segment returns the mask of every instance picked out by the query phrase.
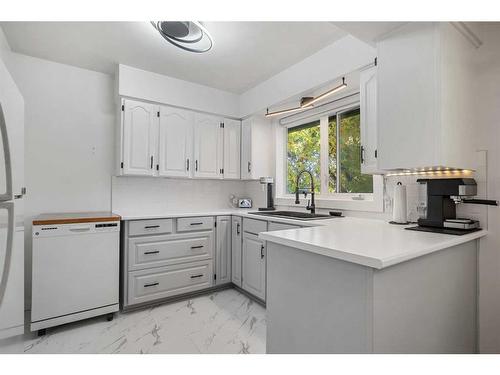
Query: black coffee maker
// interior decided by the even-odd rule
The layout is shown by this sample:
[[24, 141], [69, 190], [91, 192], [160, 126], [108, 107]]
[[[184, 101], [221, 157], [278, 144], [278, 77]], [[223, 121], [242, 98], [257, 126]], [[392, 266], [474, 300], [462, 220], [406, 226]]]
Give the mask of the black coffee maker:
[[456, 205], [460, 203], [491, 205], [498, 206], [498, 201], [472, 198], [477, 195], [477, 182], [472, 178], [446, 178], [444, 179], [418, 179], [417, 182], [422, 185], [426, 191], [427, 199], [427, 209], [425, 214], [418, 219], [418, 227], [406, 228], [412, 230], [427, 231], [454, 234], [463, 234], [481, 229], [479, 221], [465, 218], [456, 218]]

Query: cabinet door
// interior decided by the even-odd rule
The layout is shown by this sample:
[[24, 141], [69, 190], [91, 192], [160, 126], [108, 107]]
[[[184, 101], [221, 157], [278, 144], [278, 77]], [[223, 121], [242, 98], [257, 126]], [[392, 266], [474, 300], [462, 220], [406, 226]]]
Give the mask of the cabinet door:
[[240, 150], [241, 128], [241, 121], [225, 119], [224, 122], [224, 149], [223, 156], [224, 164], [223, 162], [224, 178], [231, 179], [240, 179]]
[[266, 292], [266, 263], [265, 254], [266, 250], [264, 241], [260, 240], [257, 235], [247, 233], [243, 233], [242, 262], [242, 288], [250, 293], [263, 300], [265, 300]]
[[232, 282], [239, 287], [242, 287], [241, 279], [242, 265], [242, 217], [232, 217], [232, 239], [231, 243], [232, 273]]
[[223, 139], [223, 133], [222, 122], [218, 117], [206, 115], [199, 114], [195, 115], [194, 155], [195, 163], [194, 176], [201, 178], [222, 178]]
[[159, 176], [189, 177], [192, 163], [192, 140], [194, 117], [193, 112], [164, 106], [160, 106], [159, 131]]
[[216, 284], [218, 285], [231, 282], [231, 216], [219, 216], [217, 219], [217, 226], [216, 269]]
[[251, 120], [247, 119], [242, 121], [241, 128], [241, 179], [252, 179], [252, 166], [251, 149], [252, 143], [251, 139], [252, 135]]
[[362, 155], [361, 168], [362, 173], [377, 173], [377, 83], [376, 66], [360, 72], [360, 123]]
[[273, 176], [275, 171], [274, 158], [274, 147], [275, 129], [271, 121], [263, 116], [254, 116], [242, 122], [241, 153], [241, 179], [258, 179], [264, 176]]
[[125, 100], [124, 105], [123, 128], [123, 173], [126, 175], [154, 175], [156, 171], [156, 167], [158, 118], [159, 107], [151, 104], [129, 100]]

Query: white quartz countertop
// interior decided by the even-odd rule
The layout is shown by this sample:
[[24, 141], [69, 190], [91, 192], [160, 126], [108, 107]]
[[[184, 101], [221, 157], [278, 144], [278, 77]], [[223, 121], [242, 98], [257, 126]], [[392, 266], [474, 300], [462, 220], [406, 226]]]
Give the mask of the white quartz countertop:
[[306, 228], [292, 229], [261, 233], [259, 237], [267, 241], [273, 242], [306, 251], [370, 267], [380, 269], [390, 266], [485, 236], [487, 231], [483, 230], [460, 236], [405, 230], [403, 226], [389, 224], [385, 221], [381, 220], [346, 217], [306, 221], [277, 217], [256, 215], [250, 214], [258, 209], [246, 209], [228, 208], [223, 209], [158, 212], [153, 213], [112, 211], [126, 221], [135, 220], [201, 216], [211, 216], [234, 215], [261, 220], [298, 225]]
[[170, 218], [187, 217], [210, 216], [215, 216], [232, 215], [250, 218], [252, 219], [292, 224], [299, 226], [317, 226], [326, 225], [330, 222], [337, 220], [337, 218], [332, 218], [309, 220], [298, 220], [280, 217], [257, 215], [251, 214], [251, 212], [257, 212], [259, 209], [247, 209], [230, 208], [226, 209], [202, 210], [180, 211], [172, 211], [155, 213], [147, 212], [136, 212], [113, 210], [113, 213], [120, 215], [122, 220], [127, 221], [134, 220], [155, 219]]
[[329, 220], [327, 224], [316, 227], [267, 232], [262, 233], [258, 236], [265, 240], [292, 247], [302, 250], [370, 267], [380, 269], [390, 266], [447, 248], [477, 239], [486, 235], [487, 231], [483, 230], [460, 236], [405, 230], [403, 226], [389, 224], [385, 221], [380, 220], [346, 217]]

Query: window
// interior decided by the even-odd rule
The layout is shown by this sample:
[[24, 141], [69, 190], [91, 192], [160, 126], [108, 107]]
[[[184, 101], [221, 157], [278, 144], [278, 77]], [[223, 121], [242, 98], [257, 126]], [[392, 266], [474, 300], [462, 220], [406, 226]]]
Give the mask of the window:
[[[352, 193], [350, 194], [373, 194], [373, 176], [361, 174], [360, 109], [356, 108], [345, 111], [334, 113], [305, 124], [288, 128], [287, 133], [287, 142], [286, 193], [295, 193], [296, 177], [301, 170], [307, 170], [312, 173], [315, 186], [315, 192], [324, 195]], [[308, 189], [310, 183], [310, 178], [304, 175], [298, 188]], [[323, 159], [326, 166], [320, 165]]]
[[291, 193], [295, 193], [296, 178], [299, 172], [303, 170], [307, 170], [311, 172], [314, 178], [315, 192], [319, 193], [320, 185], [320, 121], [318, 120], [311, 123], [291, 128], [288, 131], [287, 156], [287, 192]]

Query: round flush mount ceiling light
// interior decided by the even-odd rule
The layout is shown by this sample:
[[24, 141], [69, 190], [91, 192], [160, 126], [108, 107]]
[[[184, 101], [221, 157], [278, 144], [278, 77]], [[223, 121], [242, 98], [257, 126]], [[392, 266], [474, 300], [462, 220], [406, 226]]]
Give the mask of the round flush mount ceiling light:
[[205, 27], [199, 21], [150, 21], [153, 26], [165, 40], [177, 47], [190, 52], [201, 53], [209, 51], [213, 46], [213, 39]]

